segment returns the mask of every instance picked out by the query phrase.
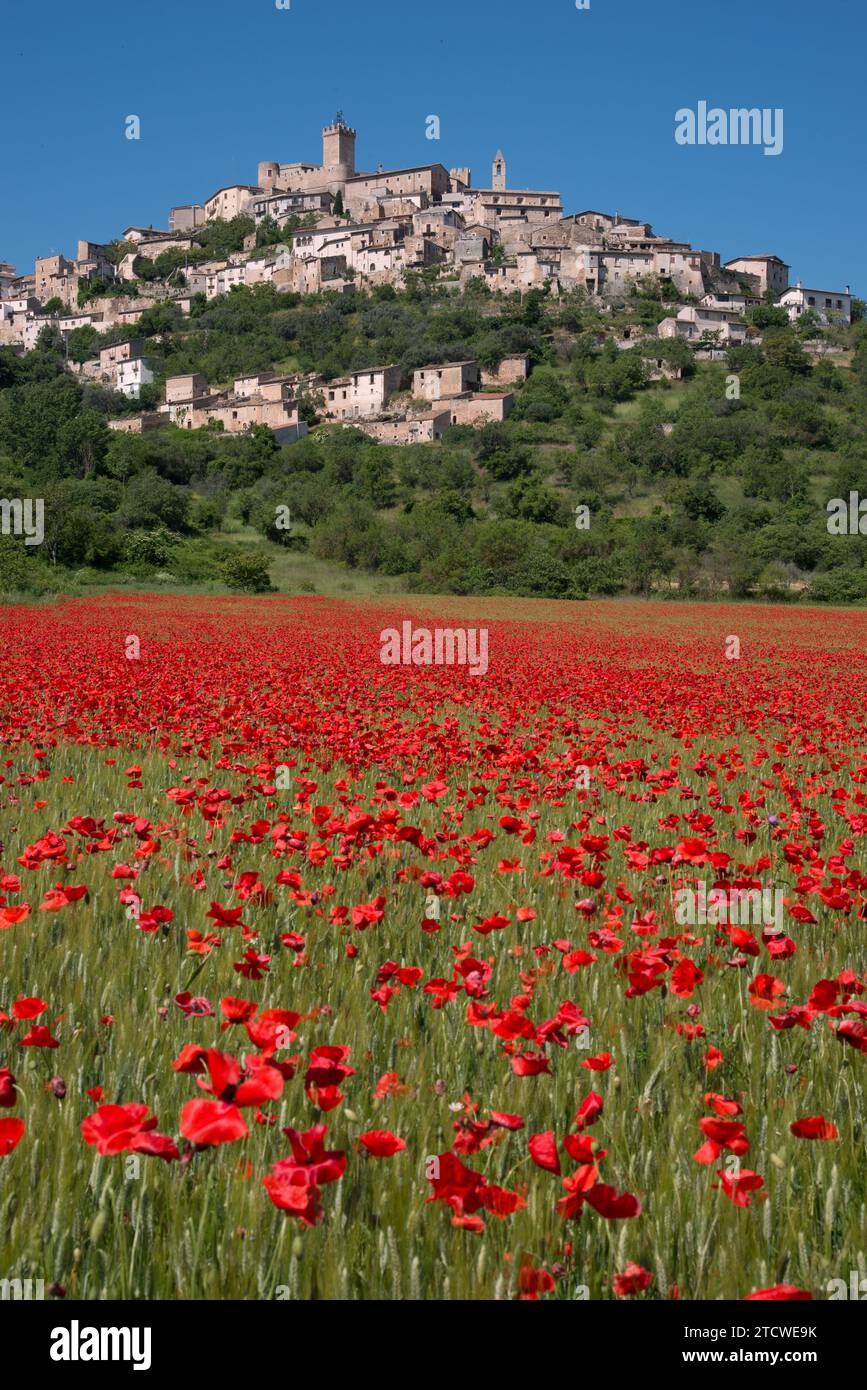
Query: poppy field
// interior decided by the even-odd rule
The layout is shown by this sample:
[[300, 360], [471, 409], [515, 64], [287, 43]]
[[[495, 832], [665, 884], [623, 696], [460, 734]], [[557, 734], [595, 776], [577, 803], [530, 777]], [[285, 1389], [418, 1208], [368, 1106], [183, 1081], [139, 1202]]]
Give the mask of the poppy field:
[[[47, 1294], [74, 1299], [827, 1299], [867, 1277], [864, 1095], [867, 1072], [867, 613], [767, 607], [444, 599], [345, 601], [311, 598], [213, 599], [141, 596], [2, 609], [0, 625], [0, 1279], [43, 1279]], [[407, 620], [486, 628], [487, 668], [382, 664], [379, 634]], [[764, 892], [780, 905], [774, 921], [703, 909]]]

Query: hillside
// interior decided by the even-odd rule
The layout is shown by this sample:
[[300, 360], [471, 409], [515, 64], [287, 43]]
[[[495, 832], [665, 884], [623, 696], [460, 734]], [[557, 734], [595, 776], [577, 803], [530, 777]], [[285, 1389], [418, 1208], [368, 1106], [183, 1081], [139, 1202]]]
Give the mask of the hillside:
[[[45, 543], [27, 548], [18, 536], [0, 536], [0, 589], [7, 594], [85, 593], [118, 584], [206, 591], [235, 588], [336, 592], [342, 589], [559, 597], [629, 594], [859, 602], [867, 598], [867, 539], [828, 534], [826, 503], [867, 485], [867, 323], [818, 331], [813, 324], [793, 329], [780, 309], [754, 308], [746, 344], [714, 355], [650, 335], [682, 297], [654, 281], [605, 306], [580, 291], [555, 297], [543, 290], [498, 297], [474, 281], [462, 293], [426, 274], [409, 277], [408, 287], [297, 296], [264, 285], [193, 303], [186, 318], [170, 303], [147, 310], [134, 329], [159, 367], [139, 403], [77, 375], [76, 364], [125, 334], [121, 328], [66, 341], [47, 328], [30, 354], [0, 348], [0, 496], [45, 499]], [[166, 377], [198, 371], [219, 388], [241, 374], [268, 371], [339, 374], [387, 363], [399, 365], [408, 390], [415, 367], [470, 358], [491, 367], [511, 353], [528, 353], [532, 369], [508, 421], [476, 427], [454, 425], [439, 442], [388, 447], [353, 429], [320, 422], [316, 392], [303, 399], [308, 437], [283, 448], [264, 425], [233, 437], [215, 429], [181, 430], [171, 425], [139, 435], [110, 431], [106, 421], [157, 403]]]

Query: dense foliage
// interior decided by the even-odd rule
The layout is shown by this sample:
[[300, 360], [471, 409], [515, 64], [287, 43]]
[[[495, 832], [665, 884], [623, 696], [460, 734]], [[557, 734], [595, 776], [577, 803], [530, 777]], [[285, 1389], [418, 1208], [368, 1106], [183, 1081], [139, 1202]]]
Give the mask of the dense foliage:
[[[625, 592], [783, 597], [850, 603], [867, 597], [867, 538], [828, 535], [826, 503], [859, 487], [867, 470], [867, 323], [819, 334], [824, 353], [804, 348], [805, 337], [769, 308], [754, 312], [747, 346], [729, 350], [726, 360], [696, 362], [691, 349], [676, 340], [630, 343], [671, 311], [670, 289], [655, 283], [603, 311], [580, 294], [494, 297], [477, 281], [461, 293], [426, 274], [412, 276], [405, 292], [282, 294], [265, 285], [194, 303], [187, 319], [170, 303], [155, 305], [129, 330], [78, 329], [65, 347], [50, 329], [26, 357], [0, 348], [0, 495], [45, 500], [45, 543], [27, 548], [18, 537], [0, 536], [0, 590], [48, 592], [119, 575], [189, 585], [234, 583], [227, 557], [242, 544], [271, 559], [285, 546], [419, 590], [562, 597]], [[109, 431], [106, 419], [157, 405], [165, 376], [199, 370], [218, 388], [243, 373], [274, 369], [332, 376], [378, 364], [398, 362], [409, 384], [414, 367], [473, 356], [485, 367], [525, 351], [533, 367], [507, 423], [453, 428], [440, 443], [396, 448], [374, 443], [359, 431], [317, 423], [315, 392], [305, 396], [302, 412], [314, 431], [297, 445], [282, 448], [265, 427], [231, 438], [214, 429], [183, 433], [171, 426], [139, 436]], [[158, 375], [137, 403], [76, 375], [69, 367], [132, 333], [144, 337]], [[246, 229], [225, 224], [203, 253], [234, 245]], [[177, 253], [166, 253], [165, 276], [177, 270]], [[289, 509], [291, 527], [277, 525], [278, 509]]]

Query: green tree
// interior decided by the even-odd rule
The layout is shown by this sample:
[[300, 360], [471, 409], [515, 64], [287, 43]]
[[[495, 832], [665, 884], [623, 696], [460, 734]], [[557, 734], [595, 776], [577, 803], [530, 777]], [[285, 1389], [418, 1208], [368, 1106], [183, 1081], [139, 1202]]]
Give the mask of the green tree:
[[58, 430], [56, 444], [56, 452], [63, 473], [79, 477], [86, 477], [100, 468], [106, 456], [110, 435], [103, 416], [97, 410], [85, 408], [62, 424]]
[[763, 352], [768, 363], [781, 368], [790, 373], [805, 375], [811, 371], [810, 359], [801, 346], [795, 334], [789, 326], [785, 328], [770, 328], [763, 334]]
[[171, 531], [181, 531], [186, 528], [189, 503], [189, 494], [161, 477], [154, 468], [148, 468], [133, 477], [127, 487], [121, 510], [123, 521], [128, 528], [149, 530], [164, 526]]

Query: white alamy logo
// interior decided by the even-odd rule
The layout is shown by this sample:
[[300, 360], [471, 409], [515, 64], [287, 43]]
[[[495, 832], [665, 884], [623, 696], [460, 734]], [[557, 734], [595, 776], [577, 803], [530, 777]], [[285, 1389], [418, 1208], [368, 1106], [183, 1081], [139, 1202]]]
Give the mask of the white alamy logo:
[[151, 1329], [147, 1327], [106, 1327], [80, 1326], [78, 1320], [72, 1320], [70, 1327], [55, 1327], [51, 1333], [50, 1357], [54, 1361], [132, 1361], [134, 1370], [148, 1370], [151, 1365]]
[[706, 100], [698, 101], [697, 109], [681, 108], [675, 114], [675, 140], [682, 145], [764, 145], [764, 155], [778, 156], [783, 151], [783, 108], [734, 108], [727, 110], [715, 107], [709, 109]]
[[863, 501], [857, 491], [850, 491], [848, 500], [841, 498], [831, 499], [826, 505], [827, 517], [827, 532], [832, 535], [867, 535], [867, 497]]
[[738, 925], [773, 926], [780, 932], [783, 928], [783, 894], [781, 890], [724, 888], [712, 889], [708, 894], [706, 883], [699, 882], [697, 889], [681, 889], [676, 892], [675, 920], [680, 925]]
[[25, 536], [25, 545], [40, 545], [44, 538], [44, 499], [15, 498], [13, 499], [0, 499], [0, 532], [5, 535]]
[[0, 1301], [22, 1301], [45, 1300], [45, 1284], [43, 1279], [35, 1279], [5, 1278], [0, 1280]]
[[848, 1289], [844, 1279], [838, 1278], [829, 1280], [826, 1286], [830, 1301], [851, 1299], [857, 1301], [867, 1301], [867, 1278], [860, 1278], [858, 1271], [850, 1270], [849, 1275], [849, 1284]]
[[394, 628], [383, 630], [380, 635], [380, 662], [385, 665], [454, 665], [467, 666], [470, 675], [477, 676], [486, 674], [488, 667], [488, 629], [458, 629], [436, 628], [432, 632], [425, 628], [413, 628], [411, 621], [405, 620], [400, 631]]

